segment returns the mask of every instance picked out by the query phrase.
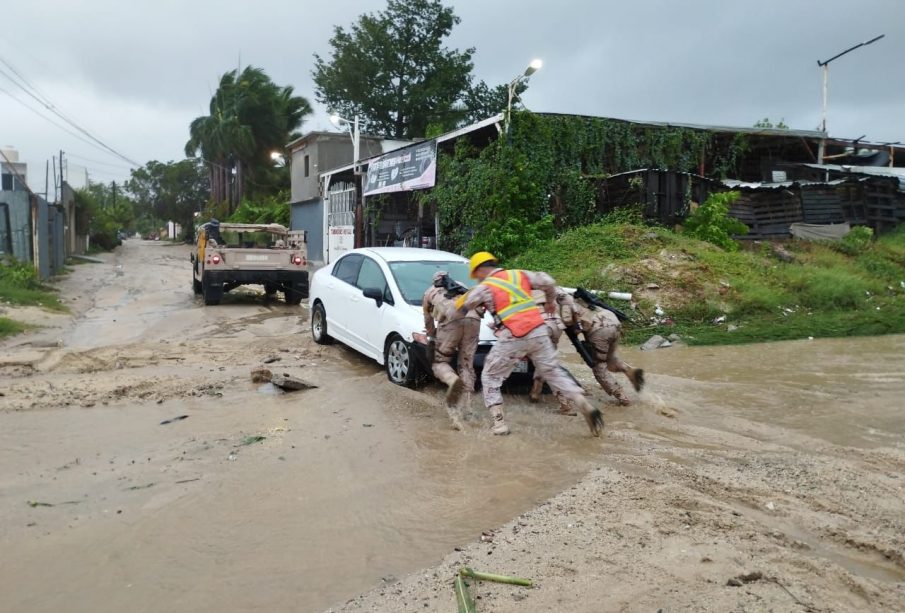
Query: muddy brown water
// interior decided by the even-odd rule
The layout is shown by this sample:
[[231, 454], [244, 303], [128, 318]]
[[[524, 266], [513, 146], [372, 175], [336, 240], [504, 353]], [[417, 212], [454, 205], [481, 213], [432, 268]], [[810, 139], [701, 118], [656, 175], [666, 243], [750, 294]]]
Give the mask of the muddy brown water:
[[[451, 432], [439, 407], [440, 388], [411, 391], [389, 385], [380, 367], [341, 347], [331, 347], [322, 362], [301, 363], [321, 384], [317, 390], [285, 395], [247, 381], [247, 362], [223, 366], [227, 380], [224, 395], [170, 398], [160, 404], [124, 400], [90, 408], [56, 406], [0, 414], [0, 611], [182, 611], [319, 610], [433, 563], [457, 545], [466, 543], [575, 483], [588, 469], [601, 463], [619, 465], [619, 456], [635, 452], [620, 438], [590, 439], [581, 419], [554, 416], [552, 402], [532, 406], [522, 397], [507, 398], [513, 436], [491, 437], [478, 398], [466, 433]], [[693, 468], [695, 459], [679, 452], [708, 446], [669, 427], [673, 420], [740, 433], [792, 446], [805, 444], [795, 434], [853, 448], [901, 447], [905, 429], [900, 400], [905, 389], [905, 336], [709, 348], [677, 347], [644, 353], [625, 349], [625, 358], [649, 370], [649, 387], [634, 407], [605, 409], [610, 431], [636, 431]], [[211, 338], [211, 351], [234, 351], [253, 336], [304, 333], [304, 311], [239, 297], [215, 309], [205, 308], [190, 293], [184, 249], [130, 244], [111, 265], [126, 273], [96, 278], [96, 301], [63, 336], [66, 346], [80, 351], [115, 345]], [[887, 565], [818, 547], [814, 551], [866, 576], [901, 581]], [[143, 373], [176, 380], [180, 366], [148, 366]], [[589, 382], [573, 354], [566, 356], [572, 370]], [[158, 422], [185, 413], [189, 418], [163, 426]], [[85, 377], [117, 377], [116, 371]], [[753, 432], [751, 424], [770, 426]]]

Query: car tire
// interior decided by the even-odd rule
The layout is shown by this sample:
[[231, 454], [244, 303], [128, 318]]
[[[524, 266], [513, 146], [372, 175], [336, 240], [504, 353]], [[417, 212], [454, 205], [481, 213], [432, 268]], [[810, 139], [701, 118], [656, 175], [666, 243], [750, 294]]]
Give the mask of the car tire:
[[318, 344], [325, 345], [332, 343], [332, 339], [327, 332], [327, 323], [325, 310], [321, 302], [316, 302], [312, 310], [310, 322], [311, 332], [313, 340]]
[[202, 278], [202, 294], [205, 305], [209, 305], [211, 306], [219, 304], [223, 294], [223, 283], [213, 283], [207, 275]]
[[399, 334], [394, 334], [387, 340], [384, 358], [385, 370], [389, 381], [397, 385], [408, 387], [416, 387], [423, 379], [417, 362], [412, 354], [410, 346]]

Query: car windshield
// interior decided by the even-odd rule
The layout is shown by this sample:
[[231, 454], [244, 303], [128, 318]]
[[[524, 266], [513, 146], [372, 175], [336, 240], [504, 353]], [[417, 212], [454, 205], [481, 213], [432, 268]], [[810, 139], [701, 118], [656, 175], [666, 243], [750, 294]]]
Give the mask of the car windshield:
[[431, 286], [434, 273], [441, 270], [447, 271], [452, 278], [470, 288], [476, 283], [469, 278], [467, 261], [401, 261], [389, 263], [389, 267], [406, 302], [413, 305], [420, 305], [425, 291]]

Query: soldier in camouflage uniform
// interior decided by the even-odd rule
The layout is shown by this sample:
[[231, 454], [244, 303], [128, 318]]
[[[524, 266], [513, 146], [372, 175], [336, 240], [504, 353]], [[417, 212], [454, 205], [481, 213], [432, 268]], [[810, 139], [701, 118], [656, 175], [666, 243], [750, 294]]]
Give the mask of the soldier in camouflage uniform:
[[[448, 273], [444, 271], [437, 271], [433, 277], [433, 284], [425, 293], [422, 300], [425, 328], [427, 334], [435, 339], [434, 356], [432, 366], [433, 374], [438, 380], [447, 385], [446, 400], [447, 410], [454, 429], [462, 430], [461, 416], [458, 404], [461, 394], [465, 392], [465, 405], [469, 407], [475, 382], [474, 358], [478, 343], [481, 315], [473, 309], [462, 315], [455, 309], [454, 300], [446, 295], [443, 282]], [[458, 375], [450, 363], [457, 353]]]
[[640, 391], [644, 384], [644, 370], [637, 368], [632, 368], [620, 359], [616, 353], [621, 332], [621, 323], [614, 313], [606, 309], [598, 307], [592, 310], [590, 306], [564, 292], [557, 296], [560, 316], [566, 327], [577, 325], [593, 348], [593, 357], [596, 365], [592, 369], [596, 379], [604, 391], [615, 398], [620, 405], [627, 406], [630, 402], [623, 390], [611, 373], [624, 373], [636, 391]]
[[547, 312], [555, 311], [555, 282], [547, 273], [517, 270], [506, 270], [499, 267], [495, 257], [486, 251], [472, 255], [470, 263], [471, 276], [481, 282], [457, 301], [456, 306], [461, 311], [483, 306], [489, 309], [498, 323], [496, 333], [498, 339], [486, 358], [482, 374], [482, 382], [484, 401], [493, 419], [492, 432], [498, 435], [508, 434], [510, 430], [504, 418], [500, 388], [517, 363], [525, 357], [530, 358], [539, 374], [554, 391], [562, 394], [564, 398], [581, 411], [593, 436], [600, 436], [603, 426], [601, 411], [593, 408], [585, 397], [582, 389], [561, 366], [543, 319], [531, 297], [531, 291], [537, 289], [545, 292]]

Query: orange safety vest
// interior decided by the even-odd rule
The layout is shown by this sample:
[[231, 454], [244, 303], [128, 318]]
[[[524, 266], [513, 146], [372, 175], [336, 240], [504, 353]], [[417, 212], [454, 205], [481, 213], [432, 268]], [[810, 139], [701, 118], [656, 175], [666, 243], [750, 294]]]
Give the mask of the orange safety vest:
[[515, 337], [522, 337], [539, 326], [545, 325], [535, 302], [531, 298], [532, 287], [526, 275], [521, 270], [500, 270], [484, 279], [482, 283], [488, 287], [492, 293], [496, 315]]

